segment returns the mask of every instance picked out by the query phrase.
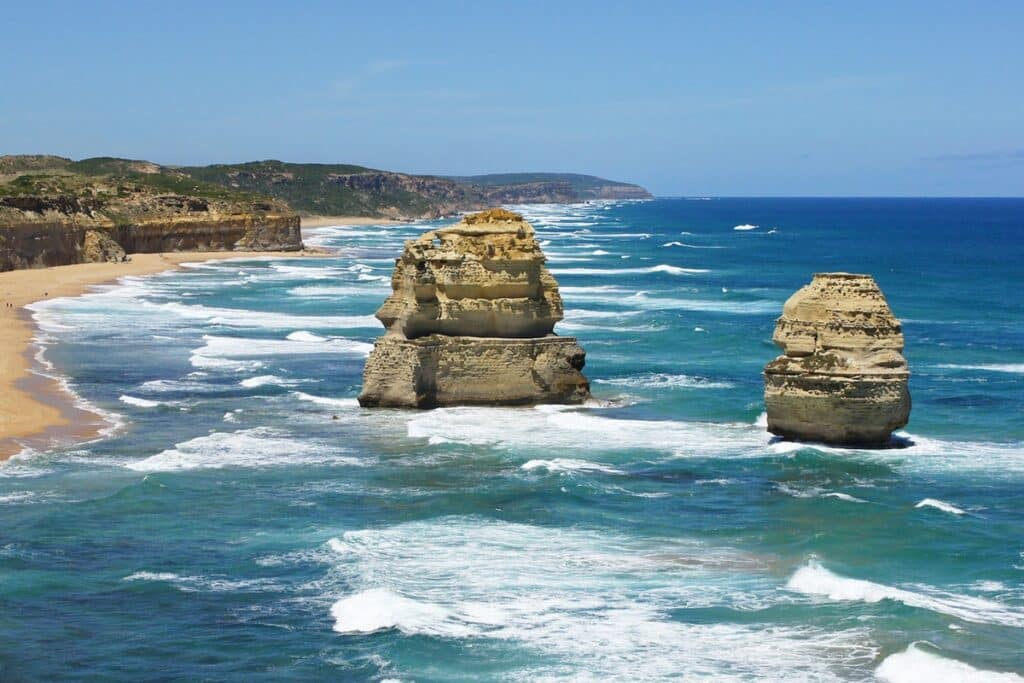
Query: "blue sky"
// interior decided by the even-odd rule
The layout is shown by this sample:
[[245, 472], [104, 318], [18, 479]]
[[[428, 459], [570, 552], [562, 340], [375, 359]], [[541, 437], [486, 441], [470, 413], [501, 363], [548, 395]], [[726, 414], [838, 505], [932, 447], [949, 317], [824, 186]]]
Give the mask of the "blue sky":
[[408, 172], [464, 174], [524, 170], [578, 171], [638, 182], [660, 195], [1024, 195], [1024, 2], [529, 2], [215, 2], [208, 2], [8, 3], [4, 10], [4, 57], [0, 64], [0, 153], [49, 152], [77, 158], [106, 154], [180, 164], [276, 158], [292, 161], [347, 162]]

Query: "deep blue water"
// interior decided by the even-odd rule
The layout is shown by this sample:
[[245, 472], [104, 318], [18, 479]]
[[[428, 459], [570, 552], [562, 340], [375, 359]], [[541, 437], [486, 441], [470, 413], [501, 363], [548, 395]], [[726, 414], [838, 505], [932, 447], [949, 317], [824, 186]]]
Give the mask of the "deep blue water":
[[[597, 402], [582, 408], [362, 410], [355, 404], [365, 352], [381, 329], [371, 314], [386, 296], [392, 259], [425, 226], [329, 228], [310, 240], [341, 249], [333, 258], [217, 262], [98, 289], [94, 294], [35, 306], [48, 359], [84, 400], [109, 413], [116, 430], [99, 442], [24, 454], [0, 467], [0, 679], [417, 680], [669, 679], [762, 680], [959, 680], [1024, 669], [1024, 200], [846, 199], [664, 199], [650, 202], [521, 207], [537, 228], [568, 309], [557, 331], [580, 338]], [[763, 428], [761, 367], [778, 353], [769, 340], [783, 301], [818, 271], [873, 273], [904, 325], [914, 406], [904, 449], [861, 451], [773, 442]]]

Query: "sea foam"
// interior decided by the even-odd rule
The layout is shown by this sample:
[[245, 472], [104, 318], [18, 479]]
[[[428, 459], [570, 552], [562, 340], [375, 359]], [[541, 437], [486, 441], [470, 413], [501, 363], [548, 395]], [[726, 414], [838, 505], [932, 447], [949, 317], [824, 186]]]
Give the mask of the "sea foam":
[[165, 450], [142, 460], [128, 463], [126, 468], [141, 472], [215, 469], [230, 467], [261, 468], [287, 465], [292, 466], [306, 464], [358, 465], [363, 463], [358, 459], [343, 454], [339, 450], [304, 439], [299, 439], [286, 432], [265, 428], [255, 428], [228, 433], [216, 432], [176, 444], [174, 448]]
[[788, 590], [806, 595], [823, 597], [835, 601], [849, 601], [875, 603], [884, 600], [893, 600], [911, 607], [928, 610], [961, 619], [967, 622], [997, 624], [1024, 629], [1024, 612], [984, 598], [938, 591], [929, 587], [916, 587], [914, 591], [863, 580], [844, 577], [833, 573], [813, 559], [796, 571], [786, 584]]
[[604, 464], [569, 458], [557, 458], [549, 460], [538, 459], [527, 461], [520, 468], [527, 471], [545, 470], [551, 473], [598, 472], [609, 474], [625, 474], [622, 470]]
[[707, 273], [711, 271], [707, 269], [687, 268], [665, 264], [660, 264], [655, 266], [647, 267], [615, 269], [603, 268], [560, 268], [552, 269], [553, 273], [560, 275], [600, 275], [613, 276], [635, 274], [665, 273], [673, 275], [689, 275]]
[[886, 657], [875, 671], [877, 678], [888, 683], [1024, 683], [1024, 677], [1008, 672], [999, 672], [977, 669], [963, 662], [946, 658], [923, 649], [916, 642], [903, 651]]
[[728, 382], [711, 380], [706, 378], [682, 374], [660, 373], [647, 373], [639, 375], [615, 378], [595, 379], [593, 383], [636, 388], [656, 389], [673, 388], [698, 389], [722, 389], [731, 388], [735, 385]]
[[1013, 363], [1009, 364], [940, 364], [935, 367], [947, 369], [968, 370], [1019, 374], [1024, 373], [1024, 363]]
[[316, 585], [340, 587], [330, 610], [336, 632], [353, 635], [387, 629], [425, 637], [505, 641], [541, 656], [524, 660], [517, 677], [532, 681], [550, 676], [548, 658], [558, 659], [557, 676], [592, 680], [717, 679], [725, 671], [736, 679], [773, 679], [785, 674], [799, 679], [830, 679], [836, 666], [867, 666], [877, 655], [865, 629], [821, 629], [811, 626], [774, 626], [768, 630], [761, 624], [688, 622], [671, 617], [673, 610], [716, 607], [743, 610], [764, 608], [778, 599], [768, 582], [737, 575], [762, 566], [738, 551], [679, 538], [644, 539], [582, 529], [543, 527], [471, 517], [448, 517], [344, 533], [326, 544], [334, 557], [332, 570]]

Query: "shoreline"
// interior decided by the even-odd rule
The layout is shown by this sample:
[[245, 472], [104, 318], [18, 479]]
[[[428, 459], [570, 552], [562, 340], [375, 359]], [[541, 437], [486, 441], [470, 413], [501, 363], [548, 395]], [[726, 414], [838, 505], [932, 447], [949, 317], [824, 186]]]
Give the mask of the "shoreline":
[[238, 252], [232, 251], [153, 253], [131, 254], [131, 261], [123, 263], [90, 263], [0, 272], [0, 463], [27, 449], [40, 450], [53, 447], [55, 442], [82, 441], [101, 437], [110, 426], [101, 415], [79, 405], [60, 380], [39, 370], [34, 341], [38, 330], [27, 306], [41, 300], [80, 296], [96, 285], [107, 284], [127, 276], [144, 276], [181, 268], [183, 263], [244, 258], [276, 258], [324, 256], [326, 252], [305, 250], [298, 252]]
[[316, 228], [342, 225], [355, 226], [378, 225], [387, 226], [408, 224], [414, 222], [413, 220], [400, 220], [381, 218], [362, 217], [354, 216], [300, 216], [301, 228]]

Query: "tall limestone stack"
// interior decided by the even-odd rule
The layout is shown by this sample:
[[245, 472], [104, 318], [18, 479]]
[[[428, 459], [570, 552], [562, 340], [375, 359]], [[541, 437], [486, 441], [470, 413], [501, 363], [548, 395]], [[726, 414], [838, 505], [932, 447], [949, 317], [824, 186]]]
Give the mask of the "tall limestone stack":
[[406, 243], [402, 256], [397, 260], [392, 279], [392, 294], [375, 314], [388, 331], [377, 340], [364, 368], [364, 385], [358, 400], [362, 406], [427, 407], [475, 404], [508, 405], [540, 403], [579, 403], [589, 398], [589, 384], [581, 372], [586, 355], [574, 338], [555, 336], [552, 328], [564, 315], [556, 281], [545, 266], [545, 259], [531, 226], [519, 215], [499, 208], [468, 216], [453, 226], [430, 232]]
[[820, 273], [784, 303], [783, 315], [777, 320], [773, 340], [785, 352], [765, 367], [765, 400], [769, 432], [788, 438], [856, 446], [882, 446], [890, 441], [892, 431], [907, 424], [911, 406], [908, 384], [909, 370], [903, 354], [904, 340], [899, 321], [895, 318], [881, 290], [871, 276], [845, 273]]

